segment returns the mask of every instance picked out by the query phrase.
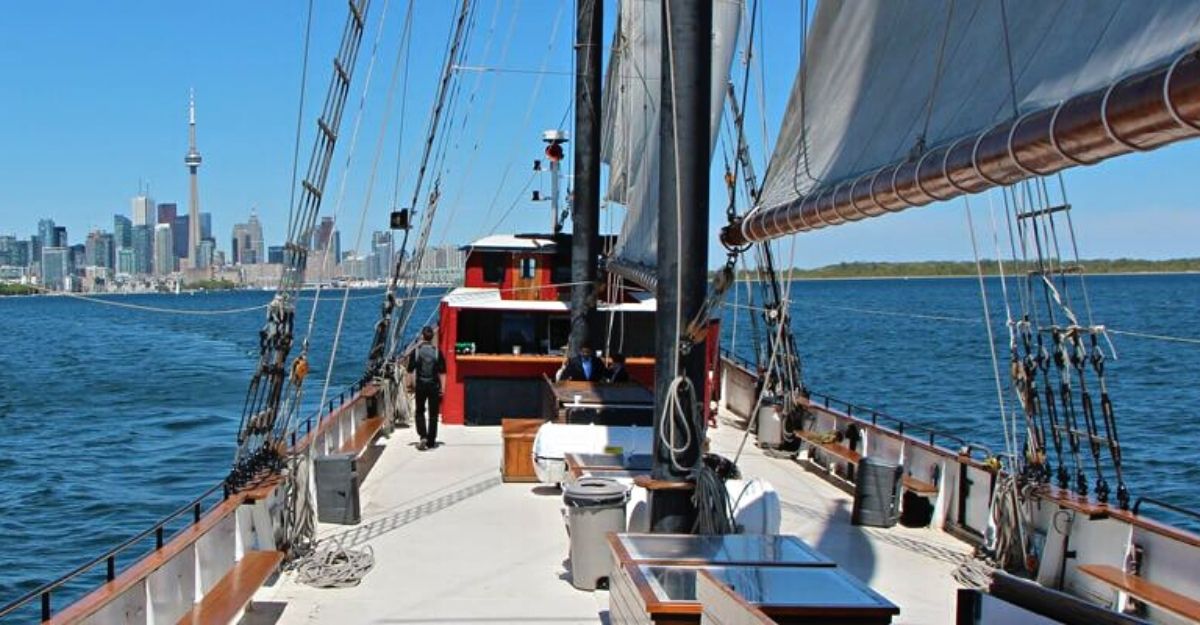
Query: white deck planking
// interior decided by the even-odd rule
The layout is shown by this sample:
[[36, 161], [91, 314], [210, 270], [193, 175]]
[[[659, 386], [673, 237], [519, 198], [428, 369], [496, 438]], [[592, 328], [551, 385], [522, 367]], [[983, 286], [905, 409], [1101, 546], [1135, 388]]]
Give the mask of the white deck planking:
[[[288, 573], [256, 596], [259, 601], [286, 602], [279, 624], [397, 623], [410, 624], [459, 623], [600, 623], [607, 614], [607, 593], [577, 591], [567, 580], [564, 566], [568, 548], [557, 492], [530, 484], [502, 484], [499, 479], [501, 441], [498, 427], [442, 426], [442, 447], [421, 453], [412, 448], [413, 430], [396, 430], [362, 488], [364, 522], [355, 527], [321, 525], [321, 537], [336, 537], [349, 547], [372, 546], [377, 563], [360, 586], [344, 589], [314, 589], [295, 583]], [[956, 585], [951, 576], [957, 558], [970, 551], [964, 544], [937, 530], [900, 528], [882, 530], [849, 525], [850, 497], [789, 460], [768, 458], [749, 441], [739, 463], [745, 476], [766, 478], [778, 490], [783, 508], [782, 533], [799, 535], [902, 608], [896, 623], [951, 623], [954, 619]], [[744, 432], [724, 423], [710, 433], [713, 450], [732, 457]]]

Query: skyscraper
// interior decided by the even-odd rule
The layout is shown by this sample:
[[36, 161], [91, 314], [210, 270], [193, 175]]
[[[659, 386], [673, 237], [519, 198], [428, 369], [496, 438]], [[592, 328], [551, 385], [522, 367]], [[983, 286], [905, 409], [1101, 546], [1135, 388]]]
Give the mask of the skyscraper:
[[189, 267], [197, 267], [197, 255], [201, 237], [201, 226], [199, 212], [198, 169], [202, 160], [196, 146], [196, 140], [194, 90], [190, 93], [189, 102], [189, 149], [185, 157], [185, 164], [188, 168], [190, 183], [188, 253]]
[[11, 235], [0, 235], [0, 266], [14, 266], [18, 264], [14, 261], [15, 254], [16, 242], [16, 237]]
[[112, 269], [115, 263], [114, 235], [98, 230], [94, 230], [87, 235], [85, 246], [85, 260], [83, 266], [101, 267]]
[[266, 261], [266, 252], [262, 228], [254, 209], [252, 209], [249, 221], [247, 222], [246, 226], [249, 237], [249, 248], [254, 252], [254, 259], [251, 263], [262, 263]]
[[113, 234], [114, 238], [114, 244], [117, 250], [132, 247], [132, 223], [130, 219], [118, 214], [114, 216]]
[[391, 275], [393, 258], [393, 239], [390, 231], [375, 231], [372, 236], [372, 254], [373, 266], [368, 269], [368, 279], [385, 279]]
[[50, 246], [57, 247], [68, 247], [68, 240], [67, 229], [63, 226], [55, 226], [53, 229], [53, 233], [50, 242]]
[[143, 225], [153, 227], [157, 222], [156, 206], [154, 200], [146, 195], [140, 194], [132, 198], [131, 202], [132, 210], [132, 224], [135, 226]]
[[156, 213], [157, 217], [156, 224], [162, 224], [173, 225], [178, 215], [177, 204], [173, 203], [158, 203]]
[[173, 247], [173, 238], [170, 226], [166, 224], [157, 224], [154, 229], [154, 258], [155, 274], [161, 276], [170, 274], [174, 271], [175, 257]]
[[135, 225], [131, 232], [134, 257], [134, 269], [132, 273], [141, 275], [153, 273], [154, 268], [154, 234], [153, 227], [149, 225]]
[[233, 264], [253, 264], [254, 260], [247, 260], [247, 253], [252, 258], [254, 253], [250, 249], [250, 239], [247, 226], [246, 224], [235, 224], [233, 228], [231, 244], [231, 255]]
[[215, 240], [208, 238], [202, 238], [199, 247], [197, 257], [197, 264], [195, 268], [200, 269], [209, 268], [213, 263], [213, 258], [215, 250]]
[[313, 246], [314, 250], [324, 251], [328, 250], [330, 255], [335, 259], [340, 257], [340, 249], [338, 249], [340, 241], [334, 228], [335, 224], [333, 217], [322, 217], [322, 219], [315, 232]]
[[133, 247], [126, 247], [118, 249], [117, 254], [116, 270], [118, 274], [132, 275], [138, 273], [136, 263], [136, 256]]
[[56, 290], [64, 289], [64, 282], [69, 274], [69, 262], [70, 250], [63, 247], [44, 247], [42, 251], [42, 283], [45, 288]]
[[11, 253], [11, 258], [12, 264], [21, 267], [26, 267], [30, 266], [32, 259], [31, 249], [32, 247], [32, 240], [28, 241], [16, 240]]
[[171, 224], [172, 228], [174, 251], [177, 258], [185, 260], [188, 256], [188, 238], [190, 230], [189, 224], [190, 220], [188, 215], [179, 215], [174, 218]]
[[41, 262], [41, 249], [47, 247], [55, 247], [54, 242], [54, 234], [55, 224], [52, 219], [41, 219], [38, 223], [38, 229], [39, 245], [36, 246], [37, 248], [34, 260]]
[[200, 236], [202, 241], [205, 239], [213, 239], [212, 232], [211, 213], [207, 212], [200, 212]]

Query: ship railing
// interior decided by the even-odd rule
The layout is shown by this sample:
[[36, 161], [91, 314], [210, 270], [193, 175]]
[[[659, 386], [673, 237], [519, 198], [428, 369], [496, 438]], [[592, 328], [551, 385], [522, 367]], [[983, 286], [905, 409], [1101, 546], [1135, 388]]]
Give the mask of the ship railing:
[[870, 422], [873, 427], [892, 431], [899, 436], [915, 439], [914, 432], [920, 433], [922, 440], [927, 442], [929, 446], [934, 447], [940, 442], [950, 441], [957, 445], [957, 450], [968, 456], [974, 450], [987, 448], [977, 443], [972, 443], [956, 435], [943, 430], [890, 415], [877, 409], [853, 403], [822, 393], [809, 391], [809, 397], [811, 402], [819, 405], [829, 411], [836, 411], [857, 420]]
[[1140, 513], [1140, 509], [1143, 503], [1151, 504], [1159, 507], [1174, 513], [1190, 517], [1200, 521], [1200, 511], [1187, 508], [1156, 498], [1145, 496], [1141, 496], [1136, 499], [1134, 504], [1131, 509], [1132, 514], [1137, 517]]
[[[64, 586], [92, 571], [103, 564], [105, 568], [105, 583], [115, 581], [118, 570], [118, 558], [154, 536], [154, 550], [140, 554], [131, 563], [162, 549], [168, 538], [173, 537], [194, 524], [198, 524], [203, 516], [229, 497], [222, 481], [204, 491], [201, 495], [161, 519], [150, 528], [135, 535], [112, 549], [58, 578], [28, 592], [0, 609], [0, 619], [10, 615], [40, 598], [41, 622], [49, 621], [52, 616], [52, 595]], [[191, 518], [188, 524], [177, 528], [173, 534], [167, 535], [168, 527], [173, 522], [189, 514]]]
[[[148, 556], [160, 551], [175, 536], [198, 523], [209, 512], [228, 499], [230, 495], [225, 488], [225, 482], [221, 481], [206, 490], [193, 500], [162, 518], [151, 527], [126, 540], [108, 551], [56, 579], [31, 590], [0, 608], [0, 619], [10, 616], [40, 598], [41, 622], [49, 621], [53, 615], [52, 596], [61, 589], [96, 569], [103, 564], [105, 568], [104, 583], [115, 581], [118, 573], [118, 559], [129, 551], [133, 550], [153, 536], [154, 546], [152, 550], [141, 552], [128, 564], [133, 564]], [[310, 434], [314, 428], [320, 428], [323, 421], [331, 417], [336, 410], [355, 398], [365, 385], [365, 380], [355, 382], [330, 398], [323, 408], [306, 417], [304, 423], [305, 435]], [[190, 513], [191, 517], [187, 524], [177, 527], [173, 533], [168, 534], [171, 524]], [[291, 442], [294, 450], [297, 443], [297, 433], [294, 429], [291, 433]]]
[[[899, 437], [917, 440], [913, 433], [919, 433], [921, 440], [926, 441], [930, 447], [936, 447], [940, 443], [953, 442], [957, 447], [956, 451], [969, 457], [974, 451], [982, 451], [990, 456], [990, 449], [986, 446], [975, 442], [971, 442], [945, 430], [893, 416], [877, 409], [850, 402], [822, 393], [809, 390], [808, 393], [810, 401], [828, 411], [835, 411], [857, 421], [869, 422], [873, 428], [894, 432]], [[757, 367], [753, 362], [722, 347], [721, 353], [723, 358], [753, 375], [757, 375]]]

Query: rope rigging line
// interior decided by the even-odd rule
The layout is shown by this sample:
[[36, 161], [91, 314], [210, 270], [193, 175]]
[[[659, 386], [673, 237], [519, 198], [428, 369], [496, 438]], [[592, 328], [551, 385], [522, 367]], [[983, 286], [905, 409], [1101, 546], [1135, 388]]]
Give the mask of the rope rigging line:
[[238, 489], [263, 470], [276, 470], [282, 467], [281, 445], [273, 437], [277, 433], [276, 422], [290, 376], [286, 362], [293, 343], [293, 329], [297, 294], [303, 283], [312, 231], [320, 205], [362, 37], [368, 0], [352, 0], [349, 4], [341, 45], [333, 62], [334, 69], [318, 123], [318, 130], [300, 200], [291, 206], [289, 234], [285, 248], [284, 269], [274, 298], [267, 308], [267, 319], [260, 332], [260, 358], [247, 390], [237, 440], [238, 444], [232, 468], [226, 482], [230, 490]]
[[[407, 246], [411, 228], [406, 228], [400, 251], [396, 256], [384, 298], [380, 319], [377, 323], [371, 347], [367, 358], [366, 377], [382, 374], [384, 365], [389, 355], [394, 353], [397, 333], [411, 312], [408, 306], [396, 299], [396, 292], [401, 280], [405, 280], [406, 293], [415, 291], [420, 263], [436, 211], [438, 195], [438, 187], [435, 181], [422, 220], [418, 243], [411, 259], [406, 263]], [[462, 0], [447, 47], [437, 94], [430, 117], [410, 206], [415, 213], [424, 187], [426, 175], [439, 133], [440, 124], [450, 90], [455, 74], [453, 70], [473, 6], [470, 0]], [[407, 277], [403, 271], [407, 265], [409, 269]], [[400, 309], [397, 315], [396, 304], [400, 302]], [[395, 323], [397, 316], [402, 320], [400, 324]]]
[[986, 328], [994, 380], [1001, 420], [1004, 430], [1006, 450], [1009, 458], [1016, 464], [1020, 460], [1016, 453], [1017, 447], [1013, 434], [1009, 427], [1007, 411], [1004, 399], [1003, 385], [1001, 381], [999, 362], [992, 328], [990, 310], [988, 302], [981, 259], [979, 254], [969, 197], [964, 195], [964, 210], [976, 266], [985, 328]]
[[97, 304], [144, 312], [198, 316], [215, 316], [240, 314], [267, 309], [271, 304], [267, 304], [229, 309], [188, 309], [153, 306], [116, 301], [102, 297], [86, 295], [63, 291], [57, 291], [34, 285], [28, 285], [39, 291], [58, 297], [65, 297]]

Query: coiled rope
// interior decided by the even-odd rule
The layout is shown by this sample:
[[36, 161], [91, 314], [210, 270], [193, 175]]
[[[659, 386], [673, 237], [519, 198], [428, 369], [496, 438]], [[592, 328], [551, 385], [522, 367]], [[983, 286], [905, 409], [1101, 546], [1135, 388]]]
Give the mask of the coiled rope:
[[343, 547], [340, 542], [334, 539], [325, 539], [314, 552], [296, 562], [294, 569], [297, 581], [306, 585], [319, 588], [344, 588], [358, 585], [366, 574], [373, 568], [375, 561], [372, 547], [368, 545], [360, 550], [354, 550]]

